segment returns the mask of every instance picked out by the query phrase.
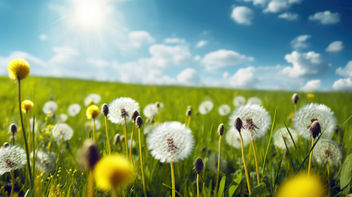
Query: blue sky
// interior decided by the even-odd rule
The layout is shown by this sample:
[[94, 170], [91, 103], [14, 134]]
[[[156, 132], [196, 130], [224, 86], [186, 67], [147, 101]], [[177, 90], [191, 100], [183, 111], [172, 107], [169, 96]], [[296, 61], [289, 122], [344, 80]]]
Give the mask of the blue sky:
[[0, 75], [7, 75], [7, 65], [11, 58], [23, 57], [30, 63], [32, 75], [43, 76], [71, 77], [131, 83], [156, 84], [171, 84], [197, 86], [215, 86], [235, 88], [276, 89], [300, 90], [308, 92], [320, 90], [352, 90], [352, 2], [347, 0], [343, 1], [297, 0], [233, 0], [211, 1], [197, 0], [189, 1], [153, 0], [149, 1], [135, 0], [78, 0], [66, 1], [52, 0], [48, 1], [0, 0]]

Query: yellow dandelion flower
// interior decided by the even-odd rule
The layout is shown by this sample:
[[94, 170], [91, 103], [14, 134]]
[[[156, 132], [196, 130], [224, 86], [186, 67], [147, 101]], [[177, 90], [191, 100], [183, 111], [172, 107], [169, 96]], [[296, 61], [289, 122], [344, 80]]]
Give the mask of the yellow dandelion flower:
[[306, 95], [307, 99], [314, 99], [315, 97], [316, 96], [312, 93], [309, 93]]
[[96, 165], [94, 169], [94, 179], [95, 177], [97, 187], [102, 190], [112, 190], [124, 187], [133, 182], [135, 178], [135, 173], [134, 168], [132, 164], [128, 159], [121, 155], [117, 154], [109, 155], [102, 158]]
[[23, 113], [27, 113], [31, 111], [33, 109], [34, 105], [34, 103], [32, 101], [28, 100], [24, 100], [23, 102], [22, 100], [21, 107]]
[[21, 80], [25, 78], [29, 75], [30, 71], [30, 67], [28, 63], [24, 59], [18, 58], [11, 60], [8, 65], [8, 70], [10, 79], [17, 80]]
[[100, 113], [100, 110], [98, 106], [94, 105], [91, 105], [87, 108], [86, 115], [88, 119], [93, 119], [91, 118], [95, 119]]
[[280, 187], [276, 196], [279, 197], [322, 197], [326, 196], [324, 186], [321, 182], [319, 178], [319, 177], [312, 175], [304, 174], [300, 174], [284, 182], [282, 186]]

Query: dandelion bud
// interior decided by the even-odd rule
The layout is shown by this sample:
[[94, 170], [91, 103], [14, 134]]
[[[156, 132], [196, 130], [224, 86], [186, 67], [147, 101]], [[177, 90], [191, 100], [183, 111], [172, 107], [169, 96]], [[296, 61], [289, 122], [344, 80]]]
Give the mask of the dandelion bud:
[[17, 128], [16, 124], [12, 123], [13, 124], [10, 124], [9, 128], [9, 132], [13, 134], [11, 135], [15, 135], [17, 132]]
[[34, 105], [35, 104], [31, 101], [29, 100], [26, 100], [22, 101], [21, 105], [21, 109], [23, 113], [27, 113], [31, 111], [33, 109]]
[[90, 119], [94, 119], [100, 114], [100, 110], [98, 106], [94, 105], [90, 105], [87, 109], [86, 114], [87, 118]]
[[291, 99], [292, 99], [293, 104], [297, 104], [299, 99], [299, 95], [296, 93], [293, 94]]
[[186, 115], [187, 117], [191, 116], [192, 112], [192, 107], [190, 106], [187, 107]]
[[105, 117], [106, 116], [109, 114], [109, 108], [107, 104], [105, 102], [102, 106], [102, 110]]
[[96, 163], [100, 160], [100, 156], [98, 148], [94, 142], [93, 140], [87, 139], [84, 143], [81, 150], [81, 156], [83, 157], [84, 161], [84, 166], [88, 167], [91, 170], [93, 170]]
[[120, 135], [120, 138], [121, 142], [125, 140], [125, 137], [122, 135]]
[[238, 132], [241, 132], [242, 127], [243, 129], [243, 122], [242, 121], [238, 116], [235, 120], [234, 125]]
[[315, 139], [317, 137], [318, 137], [321, 132], [321, 128], [320, 123], [316, 120], [313, 122], [312, 123], [310, 127], [311, 136]]
[[137, 110], [135, 110], [132, 115], [132, 117], [131, 117], [134, 122], [136, 122], [136, 118], [139, 117], [140, 114], [139, 113]]
[[222, 136], [224, 132], [224, 125], [222, 122], [218, 127], [218, 132], [220, 136]]
[[139, 115], [136, 119], [136, 125], [139, 127], [137, 128], [141, 128], [143, 124], [143, 120]]
[[113, 145], [114, 144], [115, 145], [119, 144], [122, 140], [121, 141], [121, 136], [117, 133], [114, 137]]
[[21, 80], [25, 78], [29, 75], [30, 71], [30, 67], [28, 63], [23, 59], [18, 58], [10, 61], [8, 65], [8, 70], [10, 79], [17, 80]]
[[206, 148], [208, 147], [203, 147], [201, 150], [202, 153], [206, 153], [208, 149]]
[[6, 148], [10, 146], [8, 142], [5, 142], [3, 145], [4, 148]]
[[202, 172], [204, 166], [203, 162], [201, 158], [197, 158], [194, 164], [195, 169], [198, 175], [199, 174]]

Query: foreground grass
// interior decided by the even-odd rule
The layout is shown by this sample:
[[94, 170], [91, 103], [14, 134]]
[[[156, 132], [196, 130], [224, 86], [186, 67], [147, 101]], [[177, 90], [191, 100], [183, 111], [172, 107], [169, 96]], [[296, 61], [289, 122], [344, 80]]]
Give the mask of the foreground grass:
[[[57, 113], [67, 113], [67, 108], [70, 104], [79, 103], [82, 107], [80, 114], [66, 121], [74, 130], [74, 137], [66, 144], [57, 144], [50, 137], [50, 133], [45, 133], [43, 127], [43, 138], [39, 145], [44, 149], [48, 148], [57, 154], [57, 170], [51, 174], [41, 174], [37, 170], [36, 177], [37, 196], [47, 195], [60, 196], [86, 196], [86, 188], [87, 172], [79, 169], [77, 163], [75, 154], [87, 137], [88, 131], [84, 126], [87, 121], [85, 115], [84, 98], [91, 93], [96, 93], [102, 96], [101, 103], [108, 103], [118, 97], [124, 96], [133, 98], [139, 103], [142, 109], [148, 104], [158, 101], [164, 103], [164, 109], [157, 117], [158, 122], [177, 120], [181, 122], [186, 122], [185, 112], [188, 105], [192, 105], [194, 110], [190, 127], [195, 140], [195, 146], [190, 158], [175, 164], [176, 187], [179, 196], [195, 196], [196, 188], [196, 174], [193, 168], [193, 162], [198, 157], [202, 157], [206, 163], [207, 170], [201, 175], [201, 194], [210, 197], [216, 176], [217, 140], [216, 127], [223, 122], [228, 129], [228, 117], [219, 116], [216, 108], [223, 104], [227, 104], [233, 107], [232, 101], [235, 96], [240, 95], [247, 97], [256, 96], [263, 100], [263, 105], [273, 118], [276, 110], [276, 121], [273, 128], [281, 127], [292, 124], [288, 118], [293, 109], [291, 98], [293, 92], [281, 91], [238, 90], [215, 88], [191, 88], [167, 86], [148, 86], [112, 83], [79, 80], [30, 77], [23, 81], [23, 99], [31, 99], [35, 104], [33, 115], [40, 121], [55, 124], [54, 120], [46, 118], [42, 111], [43, 104], [50, 99], [57, 102], [59, 106]], [[291, 149], [290, 154], [285, 156], [273, 146], [269, 144], [269, 150], [264, 170], [261, 176], [265, 184], [254, 189], [267, 196], [272, 196], [282, 182], [288, 177], [296, 172], [309, 150], [309, 142], [302, 139], [299, 143], [299, 150]], [[344, 157], [352, 152], [352, 129], [352, 121], [346, 121], [352, 113], [352, 92], [320, 92], [315, 94], [315, 99], [308, 99], [304, 93], [300, 94], [301, 98], [298, 107], [311, 102], [326, 104], [334, 111], [338, 122], [339, 128], [334, 136], [334, 140], [343, 147]], [[246, 186], [240, 151], [229, 146], [223, 141], [222, 154], [224, 161], [221, 171], [223, 195], [228, 196], [230, 188], [235, 189], [235, 195], [245, 194]], [[14, 122], [19, 125], [16, 84], [3, 76], [0, 80], [0, 144], [9, 141], [8, 126]], [[171, 183], [168, 164], [162, 164], [150, 156], [144, 142], [144, 157], [147, 191], [149, 196], [169, 196]], [[264, 157], [269, 140], [269, 133], [263, 138], [256, 141], [259, 165], [263, 171]], [[330, 192], [334, 195], [340, 195], [340, 168], [332, 169]], [[198, 105], [206, 99], [212, 100], [215, 105], [213, 110], [208, 114], [204, 116], [197, 113]], [[124, 194], [128, 196], [142, 196], [143, 192], [139, 174], [136, 181]], [[252, 186], [256, 185], [255, 165], [249, 145], [246, 150]], [[0, 175], [0, 196], [10, 188], [10, 174]], [[97, 133], [98, 138], [97, 142], [104, 155], [105, 140], [104, 125]], [[319, 174], [325, 182], [328, 183], [325, 170], [313, 162], [313, 171]], [[116, 132], [122, 134], [122, 127], [109, 123], [110, 142]], [[17, 175], [17, 191], [21, 190], [24, 180]], [[134, 151], [134, 162], [138, 166], [138, 162], [137, 146]], [[108, 196], [108, 193], [95, 191], [98, 196]], [[24, 170], [17, 170], [17, 174], [22, 175]], [[301, 170], [305, 171], [307, 167], [307, 162]], [[113, 147], [113, 150], [118, 151], [120, 147]], [[344, 192], [348, 193], [349, 187]], [[204, 146], [208, 151], [204, 152]]]

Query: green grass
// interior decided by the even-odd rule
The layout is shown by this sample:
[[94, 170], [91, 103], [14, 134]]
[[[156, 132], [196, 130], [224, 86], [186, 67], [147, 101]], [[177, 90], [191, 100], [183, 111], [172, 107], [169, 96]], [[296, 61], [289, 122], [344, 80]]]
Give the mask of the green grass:
[[[102, 100], [100, 104], [109, 102], [118, 97], [130, 97], [138, 101], [142, 109], [148, 104], [158, 101], [164, 103], [164, 109], [158, 116], [158, 122], [177, 120], [184, 123], [186, 119], [185, 114], [188, 104], [193, 107], [192, 121], [190, 127], [195, 140], [195, 145], [191, 156], [185, 160], [175, 164], [176, 188], [181, 196], [196, 196], [196, 174], [193, 168], [193, 162], [198, 157], [202, 157], [208, 166], [201, 176], [200, 183], [202, 196], [211, 196], [212, 190], [217, 173], [209, 169], [216, 157], [218, 137], [216, 131], [219, 124], [223, 122], [228, 129], [228, 116], [224, 117], [218, 115], [217, 107], [223, 104], [228, 104], [234, 109], [232, 101], [235, 96], [240, 95], [247, 97], [256, 96], [263, 100], [263, 105], [273, 118], [276, 109], [277, 113], [274, 129], [287, 125], [292, 126], [288, 117], [293, 110], [291, 98], [293, 92], [285, 91], [240, 90], [216, 88], [203, 88], [164, 86], [149, 86], [67, 79], [30, 77], [23, 81], [22, 99], [30, 99], [35, 103], [33, 115], [45, 125], [55, 124], [55, 120], [51, 119], [46, 120], [42, 110], [43, 104], [50, 99], [57, 102], [59, 106], [57, 113], [67, 113], [67, 108], [70, 104], [79, 103], [82, 107], [80, 114], [74, 118], [69, 117], [67, 122], [74, 130], [74, 136], [69, 142], [69, 150], [66, 144], [58, 144], [50, 138], [50, 135], [40, 132], [42, 136], [39, 141], [40, 148], [46, 150], [48, 142], [52, 144], [50, 150], [57, 153], [57, 170], [51, 174], [44, 174], [42, 178], [37, 178], [38, 196], [49, 195], [55, 191], [57, 196], [86, 196], [86, 188], [87, 172], [79, 168], [75, 156], [77, 151], [87, 137], [88, 132], [84, 126], [87, 121], [83, 102], [86, 96], [91, 93], [96, 93], [102, 95]], [[285, 158], [272, 144], [269, 144], [269, 131], [266, 136], [256, 142], [259, 162], [259, 166], [263, 168], [263, 159], [268, 147], [268, 151], [265, 167], [261, 177], [265, 185], [256, 188], [258, 192], [262, 188], [261, 195], [272, 196], [280, 185], [286, 178], [295, 173], [293, 169], [298, 169], [300, 164], [308, 152], [310, 142], [301, 139], [297, 144], [301, 149], [291, 148]], [[299, 107], [311, 102], [326, 104], [334, 111], [338, 121], [339, 129], [333, 139], [343, 148], [344, 158], [352, 152], [352, 134], [352, 120], [345, 122], [352, 114], [352, 92], [317, 92], [314, 99], [307, 99], [305, 93], [300, 93]], [[0, 77], [0, 144], [9, 140], [8, 126], [14, 122], [20, 126], [17, 102], [17, 84], [4, 77]], [[171, 196], [170, 166], [152, 158], [147, 149], [145, 141], [143, 139], [146, 182], [148, 196]], [[226, 176], [223, 181], [223, 195], [228, 197], [230, 188], [238, 186], [235, 190], [235, 195], [241, 195], [245, 193], [247, 188], [242, 164], [240, 151], [227, 145], [223, 138], [222, 149], [222, 155], [227, 164], [222, 170], [221, 177]], [[140, 174], [134, 183], [122, 194], [126, 196], [143, 196]], [[340, 190], [340, 167], [332, 170], [331, 193], [336, 195]], [[213, 110], [208, 114], [203, 116], [197, 113], [198, 105], [206, 99], [211, 99], [215, 105]], [[249, 169], [251, 176], [252, 187], [256, 187], [255, 169], [254, 160], [248, 146], [245, 150]], [[10, 174], [6, 173], [0, 177], [0, 197], [10, 190]], [[98, 132], [98, 138], [97, 143], [103, 155], [106, 153], [105, 146], [105, 137], [104, 122], [101, 118], [102, 127]], [[24, 170], [16, 170], [17, 182], [16, 191], [24, 192]], [[326, 185], [327, 183], [325, 168], [319, 167], [313, 160], [312, 171], [319, 174]], [[108, 126], [111, 140], [116, 132], [122, 134], [122, 127], [109, 122]], [[134, 151], [134, 161], [139, 173], [137, 145]], [[95, 190], [95, 196], [107, 196], [110, 194]], [[21, 132], [18, 132], [18, 145], [23, 146]], [[201, 151], [204, 146], [209, 150], [209, 154]], [[307, 163], [302, 167], [302, 171], [306, 171]], [[73, 170], [77, 170], [76, 174], [71, 174]], [[41, 172], [37, 171], [36, 176]]]

